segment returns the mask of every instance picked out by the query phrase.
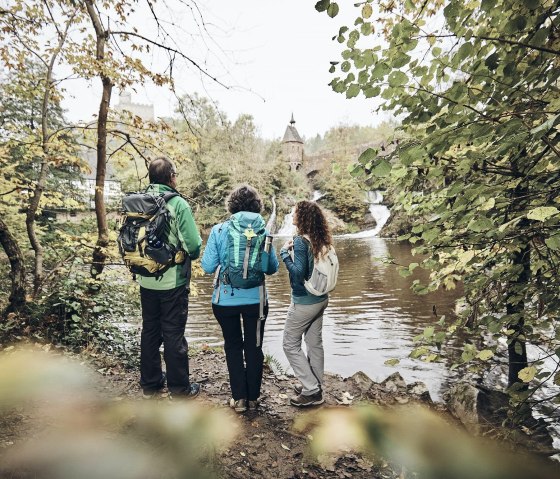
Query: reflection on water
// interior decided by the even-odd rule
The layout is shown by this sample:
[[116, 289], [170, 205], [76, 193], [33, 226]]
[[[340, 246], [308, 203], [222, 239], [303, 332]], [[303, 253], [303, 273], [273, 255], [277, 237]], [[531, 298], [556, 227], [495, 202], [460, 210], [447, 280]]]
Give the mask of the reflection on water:
[[[450, 380], [450, 374], [445, 363], [427, 363], [407, 358], [413, 346], [412, 338], [423, 331], [426, 326], [434, 322], [434, 307], [439, 315], [453, 313], [456, 294], [440, 293], [423, 296], [414, 295], [410, 290], [411, 278], [404, 278], [399, 275], [395, 266], [382, 263], [382, 259], [390, 256], [400, 265], [419, 260], [411, 255], [410, 246], [374, 237], [363, 239], [336, 239], [335, 245], [340, 262], [339, 280], [336, 289], [331, 295], [324, 321], [325, 370], [348, 377], [360, 369], [377, 381], [398, 370], [407, 382], [424, 381], [434, 397], [439, 397], [442, 387]], [[270, 309], [264, 337], [264, 350], [278, 359], [284, 366], [288, 364], [282, 349], [282, 335], [286, 312], [290, 301], [290, 292], [286, 268], [281, 263], [279, 273], [267, 279], [270, 302]], [[212, 314], [211, 307], [212, 277], [208, 275], [196, 280], [201, 294], [196, 298], [191, 298], [187, 335], [192, 340], [218, 344], [222, 342], [221, 331]], [[385, 366], [384, 361], [397, 357], [401, 363], [395, 367]], [[275, 242], [276, 248], [280, 249], [283, 239], [277, 238]]]

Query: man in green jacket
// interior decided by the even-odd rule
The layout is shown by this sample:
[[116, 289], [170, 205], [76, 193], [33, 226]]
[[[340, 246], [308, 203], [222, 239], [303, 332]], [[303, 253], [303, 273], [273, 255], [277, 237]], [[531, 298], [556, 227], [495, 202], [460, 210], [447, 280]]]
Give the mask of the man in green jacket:
[[[194, 397], [199, 393], [200, 385], [189, 381], [188, 346], [184, 335], [188, 313], [188, 302], [191, 261], [199, 257], [202, 241], [189, 204], [182, 196], [175, 196], [166, 203], [170, 214], [170, 226], [167, 238], [167, 243], [185, 251], [187, 258], [185, 264], [171, 266], [159, 278], [139, 276], [143, 323], [141, 337], [141, 378], [140, 382], [145, 399], [152, 397], [167, 384], [170, 395], [181, 397]], [[155, 195], [175, 190], [177, 182], [177, 173], [174, 165], [169, 159], [162, 157], [152, 161], [149, 166], [149, 176], [150, 184], [146, 191]], [[162, 342], [164, 347], [164, 358], [167, 374], [162, 372], [160, 349]]]

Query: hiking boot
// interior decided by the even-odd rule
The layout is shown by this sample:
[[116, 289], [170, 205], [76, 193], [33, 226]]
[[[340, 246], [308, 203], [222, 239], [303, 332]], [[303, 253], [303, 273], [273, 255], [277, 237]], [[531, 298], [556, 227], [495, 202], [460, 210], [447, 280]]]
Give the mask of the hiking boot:
[[197, 396], [200, 392], [200, 385], [197, 383], [192, 382], [191, 384], [190, 382], [190, 389], [187, 391], [179, 393], [169, 393], [169, 398], [170, 400], [179, 399], [191, 399]]
[[143, 389], [142, 391], [142, 395], [143, 399], [153, 399], [165, 388], [166, 378], [166, 372], [162, 372], [162, 375], [161, 380], [158, 386], [154, 389]]
[[296, 397], [292, 397], [290, 400], [290, 404], [297, 407], [305, 407], [323, 404], [324, 402], [322, 391], [318, 391], [317, 393], [310, 395], [306, 395], [300, 394]]
[[230, 407], [234, 409], [236, 413], [242, 413], [246, 411], [247, 411], [247, 400], [245, 399], [234, 400], [232, 397], [230, 400]]
[[256, 411], [258, 408], [258, 400], [249, 400], [248, 403], [248, 409], [251, 411]]
[[[295, 385], [294, 387], [293, 385], [293, 389], [298, 395], [302, 394], [303, 389], [302, 385]], [[319, 385], [319, 391], [322, 391], [322, 387], [323, 386]]]

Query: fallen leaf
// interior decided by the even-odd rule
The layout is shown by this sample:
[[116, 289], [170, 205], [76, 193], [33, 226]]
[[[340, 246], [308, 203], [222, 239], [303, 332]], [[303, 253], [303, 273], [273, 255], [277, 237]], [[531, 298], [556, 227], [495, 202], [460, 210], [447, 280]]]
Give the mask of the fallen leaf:
[[339, 400], [337, 399], [338, 404], [348, 405], [352, 404], [354, 397], [349, 392], [345, 391], [342, 395], [342, 398]]

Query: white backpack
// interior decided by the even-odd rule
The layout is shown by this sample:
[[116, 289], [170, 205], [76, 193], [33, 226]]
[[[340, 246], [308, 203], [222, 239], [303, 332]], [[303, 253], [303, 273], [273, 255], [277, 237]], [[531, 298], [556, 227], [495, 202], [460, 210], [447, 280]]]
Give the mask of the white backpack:
[[336, 252], [333, 246], [331, 245], [328, 251], [319, 258], [314, 258], [314, 267], [311, 275], [309, 279], [303, 282], [307, 291], [313, 295], [321, 296], [333, 290], [336, 285], [339, 269], [339, 264]]

